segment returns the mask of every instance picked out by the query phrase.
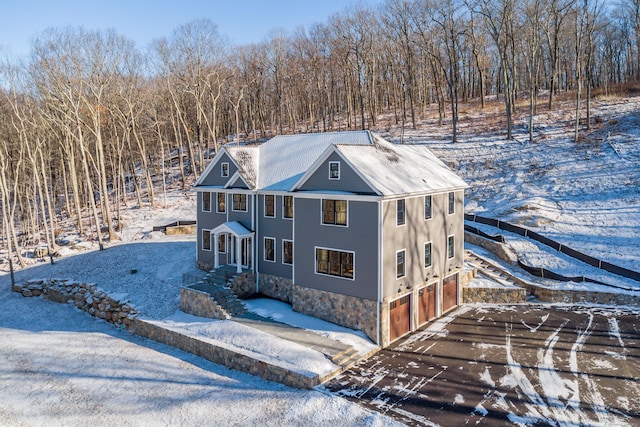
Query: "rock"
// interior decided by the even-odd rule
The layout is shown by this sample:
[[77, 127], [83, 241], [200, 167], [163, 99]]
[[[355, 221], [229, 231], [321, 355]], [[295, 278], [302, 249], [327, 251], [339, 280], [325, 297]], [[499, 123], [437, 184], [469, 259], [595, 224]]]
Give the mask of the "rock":
[[30, 290], [26, 289], [25, 289], [23, 290], [22, 291], [22, 295], [25, 297], [29, 297], [33, 296], [32, 292]]

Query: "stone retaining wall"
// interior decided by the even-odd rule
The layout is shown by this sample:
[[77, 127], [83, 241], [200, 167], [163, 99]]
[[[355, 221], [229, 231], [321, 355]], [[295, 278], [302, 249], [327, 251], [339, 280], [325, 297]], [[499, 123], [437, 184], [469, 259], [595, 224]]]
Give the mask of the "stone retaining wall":
[[181, 310], [195, 316], [222, 320], [227, 320], [230, 316], [208, 293], [189, 288], [183, 287], [180, 290], [180, 306]]
[[544, 302], [582, 303], [593, 303], [607, 305], [624, 305], [640, 307], [640, 295], [636, 294], [598, 292], [578, 290], [554, 289], [528, 284], [527, 291], [532, 295]]
[[505, 245], [501, 243], [493, 241], [471, 233], [465, 231], [464, 235], [465, 241], [474, 245], [484, 248], [493, 253], [504, 261], [508, 262], [513, 265], [517, 265], [517, 256]]
[[215, 363], [221, 364], [229, 368], [262, 377], [267, 380], [277, 382], [288, 386], [305, 389], [310, 389], [320, 383], [320, 379], [318, 375], [311, 376], [291, 371], [281, 367], [259, 360], [254, 359], [249, 356], [205, 342], [172, 330], [166, 329], [141, 319], [136, 319], [129, 328], [132, 333], [191, 353]]
[[503, 304], [522, 303], [526, 302], [526, 289], [517, 287], [498, 287], [494, 288], [482, 287], [464, 287], [462, 290], [462, 303], [482, 303]]
[[103, 319], [118, 326], [129, 327], [133, 319], [139, 315], [138, 311], [126, 302], [121, 301], [116, 297], [110, 295], [94, 284], [89, 284], [60, 279], [48, 279], [46, 280], [32, 280], [22, 284], [16, 284], [12, 289], [26, 297], [36, 297], [41, 295], [46, 299], [60, 303], [70, 303], [93, 316]]

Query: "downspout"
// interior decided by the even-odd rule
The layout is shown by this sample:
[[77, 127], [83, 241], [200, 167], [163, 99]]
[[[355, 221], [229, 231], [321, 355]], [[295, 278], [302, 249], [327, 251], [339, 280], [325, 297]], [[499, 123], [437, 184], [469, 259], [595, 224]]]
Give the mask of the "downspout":
[[383, 293], [382, 280], [383, 274], [383, 239], [383, 201], [379, 199], [378, 204], [378, 279], [378, 283], [377, 314], [376, 312], [377, 320], [377, 340], [376, 344], [381, 345], [381, 329], [380, 314], [382, 309]]
[[255, 292], [258, 293], [259, 291], [259, 272], [258, 265], [259, 261], [258, 256], [259, 234], [258, 207], [257, 203], [258, 197], [257, 192], [254, 192], [253, 197], [254, 202], [253, 207], [253, 211], [252, 220], [255, 224], [254, 233], [254, 242], [253, 247], [254, 257], [253, 268], [255, 276]]

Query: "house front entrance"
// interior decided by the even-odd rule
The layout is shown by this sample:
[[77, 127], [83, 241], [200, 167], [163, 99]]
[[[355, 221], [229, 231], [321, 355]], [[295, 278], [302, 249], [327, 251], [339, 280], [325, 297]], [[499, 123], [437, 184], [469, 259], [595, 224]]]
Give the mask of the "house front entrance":
[[[243, 268], [253, 270], [254, 266], [252, 252], [255, 233], [249, 230], [238, 221], [224, 223], [212, 230], [213, 240], [217, 244], [213, 245], [214, 251], [214, 268], [218, 268], [221, 262], [226, 262], [237, 266], [237, 272], [240, 273]], [[225, 243], [220, 243], [220, 237]]]

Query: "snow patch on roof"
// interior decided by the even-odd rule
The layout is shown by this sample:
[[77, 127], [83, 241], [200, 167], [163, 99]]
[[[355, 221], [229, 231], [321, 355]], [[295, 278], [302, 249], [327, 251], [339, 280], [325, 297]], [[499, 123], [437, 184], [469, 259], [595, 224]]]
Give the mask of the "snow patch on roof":
[[239, 147], [225, 147], [229, 154], [237, 164], [239, 166], [241, 174], [250, 188], [255, 189], [257, 185], [258, 177], [258, 168], [259, 162], [260, 146], [241, 146]]

